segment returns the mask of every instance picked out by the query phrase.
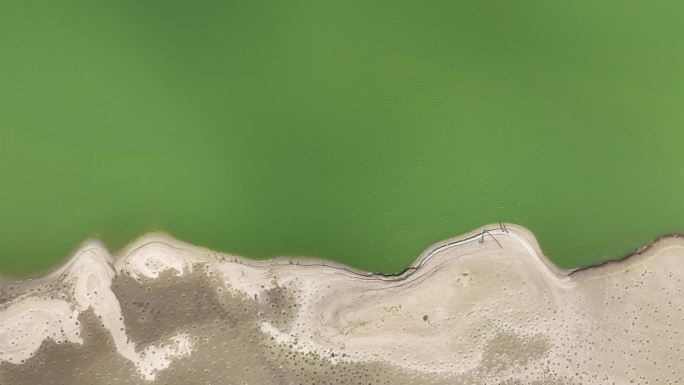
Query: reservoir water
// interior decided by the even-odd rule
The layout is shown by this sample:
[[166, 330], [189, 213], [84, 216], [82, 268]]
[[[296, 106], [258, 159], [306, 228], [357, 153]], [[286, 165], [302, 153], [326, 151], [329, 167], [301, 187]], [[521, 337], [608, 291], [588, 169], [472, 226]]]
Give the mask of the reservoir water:
[[681, 22], [684, 3], [673, 1], [638, 2], [581, 0], [569, 3], [528, 1], [327, 2], [313, 1], [119, 1], [115, 2], [10, 0], [3, 3], [0, 26], [0, 272], [12, 275], [36, 274], [61, 262], [85, 237], [101, 237], [114, 251], [148, 230], [163, 230], [184, 241], [255, 258], [283, 255], [320, 256], [371, 271], [396, 272], [409, 265], [428, 244], [498, 221], [515, 222], [533, 230], [546, 254], [561, 267], [577, 267], [621, 256], [665, 232], [684, 231], [684, 26]]

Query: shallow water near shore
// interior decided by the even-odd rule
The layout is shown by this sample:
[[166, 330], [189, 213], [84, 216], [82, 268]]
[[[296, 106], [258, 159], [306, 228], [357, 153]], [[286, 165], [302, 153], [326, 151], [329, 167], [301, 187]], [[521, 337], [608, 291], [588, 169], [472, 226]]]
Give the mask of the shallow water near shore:
[[684, 116], [680, 110], [684, 94], [684, 51], [677, 49], [684, 35], [682, 2], [660, 1], [649, 7], [615, 1], [558, 3], [478, 1], [378, 4], [356, 1], [338, 3], [274, 2], [245, 3], [171, 0], [162, 2], [119, 1], [105, 6], [84, 1], [61, 3], [35, 0], [9, 1], [4, 3], [0, 23], [3, 59], [0, 63], [0, 272], [12, 275], [33, 275], [57, 265], [83, 240], [94, 235], [115, 250], [149, 230], [164, 230], [180, 239], [219, 250], [260, 258], [281, 255], [324, 257], [362, 269], [389, 273], [404, 270], [428, 244], [501, 220], [524, 225], [534, 231], [545, 253], [560, 267], [577, 267], [624, 255], [661, 234], [684, 230]]

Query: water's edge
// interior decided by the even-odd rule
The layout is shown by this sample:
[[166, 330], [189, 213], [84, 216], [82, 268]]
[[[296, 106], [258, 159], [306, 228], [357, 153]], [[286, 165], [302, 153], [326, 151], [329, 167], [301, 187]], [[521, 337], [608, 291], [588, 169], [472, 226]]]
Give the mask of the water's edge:
[[[495, 240], [497, 234], [508, 233], [511, 228], [523, 234], [532, 247], [534, 252], [544, 263], [552, 273], [558, 276], [572, 276], [595, 270], [622, 264], [639, 257], [662, 242], [673, 239], [684, 238], [684, 233], [680, 232], [667, 233], [656, 237], [628, 254], [584, 266], [568, 269], [560, 267], [544, 254], [534, 233], [524, 226], [511, 223], [501, 222], [480, 227], [470, 232], [449, 238], [433, 243], [423, 250], [409, 266], [396, 273], [371, 272], [360, 269], [332, 260], [318, 257], [302, 256], [280, 256], [263, 259], [258, 259], [212, 250], [204, 247], [180, 240], [163, 231], [155, 231], [146, 233], [135, 239], [125, 246], [118, 253], [112, 253], [115, 259], [124, 258], [140, 248], [151, 243], [163, 243], [167, 246], [178, 245], [184, 245], [193, 249], [200, 248], [219, 258], [238, 258], [244, 263], [248, 264], [253, 263], [258, 265], [271, 264], [290, 264], [312, 266], [323, 266], [343, 270], [359, 276], [392, 279], [406, 279], [419, 269], [433, 255], [441, 250], [488, 237]], [[60, 274], [90, 245], [96, 244], [100, 247], [107, 249], [106, 245], [99, 238], [88, 238], [77, 246], [71, 254], [61, 264], [57, 264], [46, 270], [23, 276], [15, 276], [6, 274], [0, 271], [0, 287], [22, 282], [32, 282], [37, 284], [46, 279]]]

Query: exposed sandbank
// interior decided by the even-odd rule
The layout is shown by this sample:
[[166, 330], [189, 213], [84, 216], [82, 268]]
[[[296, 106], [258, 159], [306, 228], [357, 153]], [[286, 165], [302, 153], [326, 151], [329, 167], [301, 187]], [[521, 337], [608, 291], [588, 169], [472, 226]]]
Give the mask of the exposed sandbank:
[[[76, 320], [91, 311], [110, 336], [114, 353], [133, 369], [131, 381], [164, 381], [164, 372], [200, 359], [203, 349], [217, 349], [227, 336], [211, 329], [204, 315], [223, 309], [211, 320], [218, 322], [244, 310], [245, 314], [236, 323], [254, 329], [249, 336], [231, 336], [232, 342], [244, 337], [243, 346], [260, 343], [284, 346], [291, 356], [308, 357], [331, 367], [383, 365], [379, 370], [412, 373], [428, 383], [574, 383], [669, 383], [684, 376], [684, 354], [679, 347], [684, 328], [684, 240], [675, 235], [661, 238], [634, 254], [617, 261], [573, 271], [559, 269], [544, 256], [532, 234], [520, 226], [505, 224], [483, 227], [471, 233], [434, 244], [400, 275], [382, 275], [360, 271], [337, 263], [315, 259], [277, 259], [255, 261], [190, 245], [159, 233], [144, 235], [113, 257], [98, 241], [86, 241], [67, 263], [42, 278], [14, 282], [18, 295], [0, 306], [0, 383], [9, 380], [21, 382], [17, 369], [30, 363], [48, 341], [88, 348], [80, 332], [84, 327]], [[141, 332], [147, 317], [153, 317], [161, 330], [150, 338]], [[202, 284], [205, 292], [187, 305], [185, 290]], [[238, 359], [232, 354], [216, 354], [213, 360], [226, 363]], [[208, 301], [201, 311], [192, 304]], [[171, 326], [173, 320], [186, 319], [182, 325]], [[175, 310], [174, 317], [159, 316]], [[266, 369], [274, 362], [263, 359]]]

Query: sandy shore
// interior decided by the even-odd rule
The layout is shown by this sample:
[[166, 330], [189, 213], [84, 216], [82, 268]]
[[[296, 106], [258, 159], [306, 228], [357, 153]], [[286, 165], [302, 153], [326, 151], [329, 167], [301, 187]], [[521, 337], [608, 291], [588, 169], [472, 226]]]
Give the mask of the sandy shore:
[[[258, 338], [287, 347], [291, 354], [323, 358], [327, 366], [380, 363], [394, 369], [430, 377], [434, 383], [496, 383], [521, 381], [531, 383], [669, 383], [684, 377], [684, 353], [680, 347], [684, 326], [684, 240], [675, 236], [664, 237], [626, 259], [575, 271], [560, 270], [543, 255], [534, 237], [527, 229], [509, 224], [497, 224], [432, 245], [402, 274], [394, 276], [376, 275], [318, 259], [278, 259], [256, 261], [216, 252], [179, 241], [162, 234], [147, 234], [113, 257], [98, 241], [87, 241], [65, 265], [42, 278], [12, 283], [20, 294], [0, 307], [0, 366], [0, 377], [15, 378], [15, 369], [32, 358], [46, 341], [84, 347], [78, 319], [88, 312], [94, 313], [111, 340], [116, 353], [133, 367], [138, 379], [148, 381], [159, 380], [158, 375], [196, 356], [205, 346], [191, 324], [203, 324], [202, 314], [189, 314], [190, 321], [158, 338], [136, 340], [135, 320], [129, 319], [133, 304], [154, 309], [155, 301], [146, 302], [145, 296], [122, 300], [124, 288], [137, 287], [166, 295], [156, 311], [160, 314], [185, 294], [173, 291], [186, 277], [205, 280], [221, 296], [240, 299], [243, 308], [254, 306], [253, 318], [244, 318], [259, 331], [248, 340]], [[171, 283], [164, 291], [153, 285], [163, 279]], [[215, 355], [218, 362], [236, 359], [230, 355]], [[159, 328], [171, 321], [159, 318]], [[60, 289], [39, 290], [49, 285]], [[276, 301], [279, 311], [271, 312]]]

